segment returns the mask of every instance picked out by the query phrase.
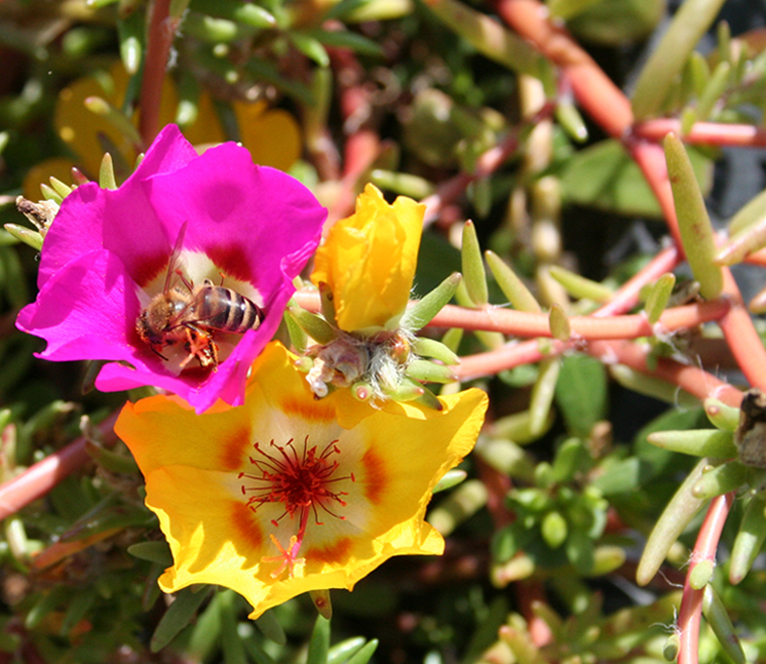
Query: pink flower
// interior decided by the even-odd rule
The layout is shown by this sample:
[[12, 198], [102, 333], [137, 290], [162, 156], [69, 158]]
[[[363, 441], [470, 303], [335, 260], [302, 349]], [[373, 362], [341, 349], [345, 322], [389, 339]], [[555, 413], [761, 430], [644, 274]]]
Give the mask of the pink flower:
[[[133, 175], [118, 190], [105, 190], [90, 182], [66, 197], [44, 241], [38, 278], [38, 299], [20, 312], [17, 327], [49, 342], [40, 357], [54, 361], [107, 360], [95, 383], [100, 390], [116, 391], [150, 384], [176, 393], [202, 413], [220, 398], [233, 406], [243, 403], [246, 375], [253, 361], [276, 331], [287, 302], [294, 291], [293, 281], [316, 249], [327, 212], [301, 183], [276, 169], [254, 165], [248, 150], [228, 142], [198, 155], [173, 124], [162, 131]], [[176, 325], [176, 339], [166, 346], [154, 349], [139, 336], [135, 326], [143, 311], [159, 293], [174, 291], [189, 298], [207, 280], [235, 291], [264, 311], [260, 326], [240, 334], [202, 327], [201, 337], [214, 339], [220, 364], [206, 368], [194, 350], [196, 338], [186, 325]]]

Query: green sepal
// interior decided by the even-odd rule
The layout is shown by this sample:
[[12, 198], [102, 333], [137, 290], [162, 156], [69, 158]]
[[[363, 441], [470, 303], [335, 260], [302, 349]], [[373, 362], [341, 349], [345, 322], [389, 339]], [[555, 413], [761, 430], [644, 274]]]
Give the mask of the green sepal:
[[427, 382], [445, 383], [457, 381], [457, 377], [449, 366], [441, 365], [425, 359], [419, 359], [411, 361], [408, 365], [405, 372], [407, 376], [413, 379]]
[[328, 284], [324, 283], [320, 283], [318, 286], [320, 297], [320, 307], [321, 313], [327, 323], [333, 326], [337, 326], [336, 312], [334, 302], [334, 296]]
[[421, 299], [413, 303], [406, 309], [399, 322], [399, 327], [412, 331], [416, 331], [426, 326], [453, 297], [462, 279], [461, 274], [456, 272], [451, 274], [434, 289]]
[[459, 357], [448, 347], [442, 342], [432, 339], [424, 337], [417, 337], [413, 343], [413, 349], [416, 354], [422, 357], [429, 357], [440, 361], [447, 365], [455, 365], [459, 364]]
[[295, 322], [313, 339], [320, 344], [324, 345], [330, 343], [338, 337], [338, 330], [331, 325], [323, 318], [317, 315], [307, 311], [296, 305], [288, 307], [288, 312]]

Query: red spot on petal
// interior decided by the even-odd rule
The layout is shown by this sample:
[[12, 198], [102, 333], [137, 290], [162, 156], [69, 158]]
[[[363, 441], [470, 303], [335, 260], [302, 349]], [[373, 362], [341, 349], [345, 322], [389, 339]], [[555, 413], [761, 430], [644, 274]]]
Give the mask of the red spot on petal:
[[231, 502], [231, 524], [238, 536], [236, 542], [238, 544], [243, 544], [248, 557], [254, 552], [259, 550], [263, 545], [264, 537], [254, 512], [243, 502], [237, 501]]
[[220, 465], [227, 471], [240, 470], [247, 458], [247, 450], [249, 450], [251, 442], [251, 432], [249, 427], [243, 427], [228, 435], [220, 444], [221, 449], [220, 454]]
[[130, 275], [140, 288], [144, 288], [155, 279], [167, 271], [169, 257], [169, 253], [161, 253], [151, 257], [147, 257], [140, 261], [135, 262], [130, 268]]
[[388, 481], [386, 474], [385, 464], [380, 456], [375, 452], [373, 446], [365, 452], [361, 460], [364, 471], [362, 480], [362, 484], [366, 498], [375, 505], [380, 503]]
[[335, 413], [334, 408], [320, 401], [310, 401], [303, 398], [298, 399], [292, 398], [286, 398], [281, 401], [280, 407], [285, 414], [298, 416], [305, 420], [315, 422], [332, 422], [335, 418]]
[[249, 282], [257, 287], [255, 276], [250, 268], [250, 262], [248, 254], [239, 245], [225, 246], [205, 248], [205, 252], [222, 274], [240, 281]]
[[352, 549], [352, 540], [348, 536], [340, 539], [335, 543], [331, 545], [320, 547], [312, 547], [306, 552], [305, 557], [308, 562], [333, 563], [342, 564], [346, 562]]

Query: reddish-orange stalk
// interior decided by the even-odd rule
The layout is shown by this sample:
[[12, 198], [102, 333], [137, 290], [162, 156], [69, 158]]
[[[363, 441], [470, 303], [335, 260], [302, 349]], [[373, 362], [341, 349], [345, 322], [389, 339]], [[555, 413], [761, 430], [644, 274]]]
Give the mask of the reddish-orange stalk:
[[674, 384], [700, 399], [713, 397], [733, 407], [739, 407], [742, 399], [742, 392], [734, 386], [728, 384], [693, 364], [684, 364], [665, 358], [656, 359], [656, 366], [649, 367], [650, 349], [648, 345], [625, 341], [593, 341], [586, 346], [586, 351], [606, 364], [623, 364], [635, 370]]
[[[87, 438], [81, 437], [32, 466], [11, 480], [0, 485], [0, 520], [5, 519], [35, 500], [45, 495], [67, 476], [80, 469], [90, 458], [87, 451]], [[102, 436], [114, 439], [112, 429], [118, 413], [114, 413], [101, 423], [98, 428]]]
[[[731, 124], [708, 122], [697, 122], [682, 138], [685, 143], [694, 144], [717, 145], [736, 147], [761, 147], [766, 146], [766, 130], [751, 125]], [[644, 121], [634, 127], [634, 135], [646, 140], [656, 142], [662, 141], [667, 134], [671, 132], [681, 135], [681, 120], [670, 118], [659, 118]]]
[[170, 17], [169, 12], [171, 0], [154, 0], [150, 13], [150, 22], [148, 32], [147, 46], [140, 95], [140, 106], [139, 131], [145, 147], [150, 145], [160, 130], [159, 121], [159, 112], [162, 96], [163, 83], [170, 50], [180, 19]]
[[730, 349], [738, 365], [752, 387], [766, 388], [766, 352], [759, 336], [753, 325], [751, 317], [744, 304], [739, 290], [728, 268], [724, 268], [724, 296], [729, 298], [732, 306], [726, 314], [718, 322]]
[[691, 587], [690, 578], [694, 569], [700, 562], [707, 561], [715, 563], [716, 551], [725, 522], [734, 499], [734, 492], [718, 496], [712, 500], [698, 535], [690, 561], [678, 617], [678, 626], [680, 641], [680, 648], [678, 656], [678, 664], [698, 664], [698, 645], [704, 588], [698, 590]]

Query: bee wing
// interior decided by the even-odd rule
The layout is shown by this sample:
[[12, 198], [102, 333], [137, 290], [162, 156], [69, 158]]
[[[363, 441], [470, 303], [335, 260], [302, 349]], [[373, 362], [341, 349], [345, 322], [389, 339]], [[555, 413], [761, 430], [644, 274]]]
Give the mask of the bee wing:
[[171, 285], [171, 281], [176, 273], [176, 270], [187, 228], [189, 222], [185, 220], [180, 229], [169, 259], [163, 291], [165, 293], [169, 292]]

